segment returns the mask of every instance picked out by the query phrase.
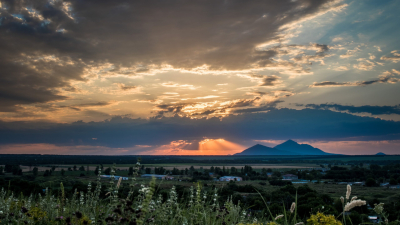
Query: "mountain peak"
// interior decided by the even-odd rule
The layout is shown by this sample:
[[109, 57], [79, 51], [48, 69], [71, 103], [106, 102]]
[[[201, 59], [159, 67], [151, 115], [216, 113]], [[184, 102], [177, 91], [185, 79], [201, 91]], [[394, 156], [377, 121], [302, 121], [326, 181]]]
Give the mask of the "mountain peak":
[[387, 155], [385, 153], [381, 152], [378, 153], [374, 155]]
[[299, 144], [297, 142], [290, 139], [286, 141], [283, 143], [292, 144]]
[[281, 150], [287, 151], [289, 152], [293, 152], [293, 154], [300, 155], [327, 155], [330, 153], [327, 153], [319, 149], [307, 144], [300, 144], [290, 139], [285, 142], [274, 147], [275, 148]]
[[292, 153], [286, 151], [268, 147], [260, 144], [257, 144], [239, 153], [234, 154], [236, 155], [291, 155]]

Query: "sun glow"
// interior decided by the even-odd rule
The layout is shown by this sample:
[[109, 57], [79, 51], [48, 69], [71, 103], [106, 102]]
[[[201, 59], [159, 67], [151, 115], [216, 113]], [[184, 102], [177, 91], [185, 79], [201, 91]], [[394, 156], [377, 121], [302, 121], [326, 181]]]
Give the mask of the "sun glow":
[[[195, 142], [190, 142], [182, 140], [172, 142], [168, 145], [164, 145], [159, 147], [160, 148], [154, 149], [153, 155], [223, 155], [234, 154], [242, 151], [246, 147], [235, 143], [231, 142], [224, 139], [212, 139], [206, 138], [198, 142], [198, 148]], [[195, 149], [189, 149], [193, 147]]]

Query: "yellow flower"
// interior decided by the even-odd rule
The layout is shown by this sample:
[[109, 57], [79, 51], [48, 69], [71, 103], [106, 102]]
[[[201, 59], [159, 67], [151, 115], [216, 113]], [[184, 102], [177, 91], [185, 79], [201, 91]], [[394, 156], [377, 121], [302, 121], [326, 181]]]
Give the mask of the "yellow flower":
[[319, 212], [315, 215], [311, 215], [311, 217], [307, 220], [307, 224], [314, 225], [342, 225], [342, 223], [340, 221], [336, 220], [334, 216], [332, 215], [325, 215], [322, 213]]

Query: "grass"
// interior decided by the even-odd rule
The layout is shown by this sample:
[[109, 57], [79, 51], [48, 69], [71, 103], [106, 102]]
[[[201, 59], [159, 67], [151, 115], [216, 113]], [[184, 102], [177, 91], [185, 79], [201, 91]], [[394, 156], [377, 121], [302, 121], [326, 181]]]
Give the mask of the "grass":
[[[241, 204], [234, 204], [231, 199], [218, 199], [217, 189], [226, 184], [221, 182], [209, 182], [217, 185], [215, 189], [206, 188], [200, 183], [194, 183], [174, 181], [164, 181], [144, 179], [135, 177], [131, 177], [129, 181], [122, 181], [123, 185], [129, 185], [130, 190], [127, 196], [120, 196], [118, 192], [122, 185], [113, 180], [101, 180], [100, 176], [78, 177], [73, 178], [87, 181], [87, 191], [73, 192], [72, 196], [66, 196], [62, 182], [72, 178], [81, 171], [68, 171], [72, 174], [65, 176], [54, 176], [51, 180], [46, 177], [37, 177], [45, 186], [56, 187], [58, 191], [53, 193], [47, 189], [43, 195], [29, 196], [20, 195], [3, 189], [0, 193], [0, 224], [143, 224], [208, 224], [212, 225], [235, 224], [246, 224], [293, 225], [301, 223], [314, 224], [324, 224], [320, 221], [329, 221], [325, 224], [339, 224], [346, 223], [347, 219], [336, 215], [334, 215], [343, 221], [338, 221], [335, 217], [326, 215], [320, 212], [311, 216], [307, 221], [297, 217], [296, 208], [292, 210], [282, 207], [281, 215], [274, 215], [270, 212], [268, 204], [264, 200], [265, 206], [264, 213], [251, 212]], [[344, 195], [345, 185], [319, 184], [309, 184], [312, 188], [318, 191], [330, 193], [336, 197]], [[380, 188], [372, 188], [357, 187], [357, 195], [361, 196], [372, 191], [373, 195], [388, 199], [397, 192]], [[190, 192], [179, 198], [175, 189], [177, 184], [190, 186]], [[257, 188], [262, 188], [270, 191], [278, 189], [278, 187], [260, 185], [253, 181], [245, 181], [240, 184], [251, 184]], [[169, 187], [167, 198], [163, 199], [161, 195], [155, 197], [156, 189]], [[107, 195], [102, 197], [101, 186], [107, 186]], [[139, 193], [134, 196], [133, 187], [140, 185]], [[118, 172], [115, 166], [112, 171], [112, 177]], [[92, 183], [96, 183], [96, 188], [92, 189]], [[384, 217], [384, 211], [379, 212]]]

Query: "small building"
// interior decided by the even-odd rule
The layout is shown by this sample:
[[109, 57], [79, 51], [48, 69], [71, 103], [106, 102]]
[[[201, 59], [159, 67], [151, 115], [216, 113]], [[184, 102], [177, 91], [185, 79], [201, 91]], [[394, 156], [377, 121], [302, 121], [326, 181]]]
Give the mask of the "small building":
[[282, 176], [283, 178], [283, 180], [298, 180], [298, 176], [296, 175], [290, 174], [286, 174]]
[[150, 178], [155, 177], [156, 179], [167, 180], [173, 180], [174, 178], [175, 177], [164, 175], [149, 174], [145, 174], [140, 177], [145, 178]]
[[372, 223], [379, 223], [379, 219], [378, 216], [368, 216], [369, 221]]
[[[100, 175], [101, 178], [110, 179], [111, 177], [111, 175]], [[122, 176], [114, 176], [115, 181], [116, 180], [120, 180], [118, 179]], [[128, 180], [128, 177], [122, 177], [122, 180]]]
[[267, 177], [272, 177], [272, 174], [274, 173], [268, 172], [267, 175]]
[[240, 177], [234, 176], [222, 176], [224, 177], [220, 177], [219, 180], [220, 181], [242, 181], [244, 180]]

